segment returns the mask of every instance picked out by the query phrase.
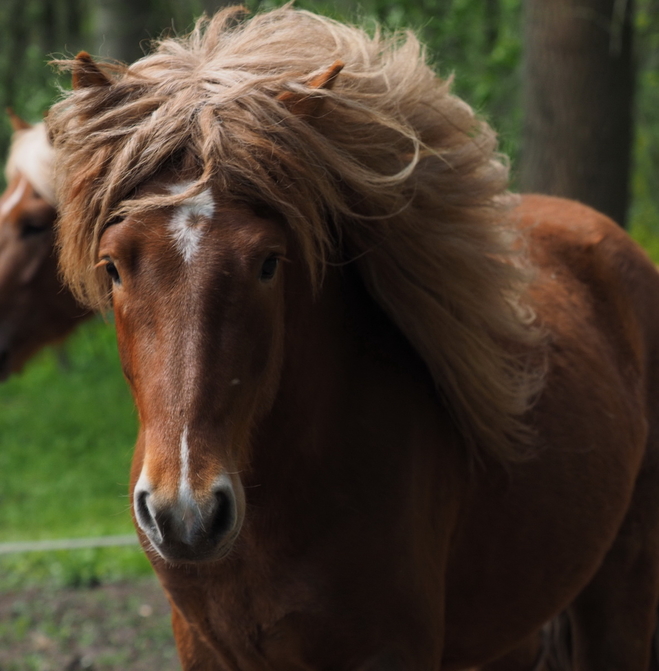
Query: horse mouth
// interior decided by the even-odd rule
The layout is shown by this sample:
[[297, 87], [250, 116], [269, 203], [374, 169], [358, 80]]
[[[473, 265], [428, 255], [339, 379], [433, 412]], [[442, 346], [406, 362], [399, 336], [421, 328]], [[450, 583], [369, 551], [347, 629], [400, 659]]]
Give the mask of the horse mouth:
[[221, 561], [229, 555], [232, 551], [238, 534], [236, 533], [223, 540], [221, 544], [212, 543], [191, 545], [178, 541], [170, 540], [164, 540], [156, 542], [147, 535], [148, 550], [154, 551], [163, 559], [170, 564], [174, 565], [191, 564], [203, 564]]

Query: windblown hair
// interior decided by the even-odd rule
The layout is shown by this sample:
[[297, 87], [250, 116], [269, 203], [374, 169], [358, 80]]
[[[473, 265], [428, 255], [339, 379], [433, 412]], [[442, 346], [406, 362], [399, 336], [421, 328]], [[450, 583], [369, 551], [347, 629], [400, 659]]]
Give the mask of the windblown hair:
[[[107, 286], [94, 270], [100, 234], [116, 215], [177, 203], [211, 185], [229, 201], [264, 204], [281, 213], [298, 241], [313, 282], [318, 289], [328, 263], [356, 262], [368, 289], [421, 355], [475, 453], [513, 460], [526, 451], [524, 416], [542, 382], [541, 366], [536, 365], [541, 338], [525, 298], [528, 279], [515, 232], [508, 223], [507, 167], [496, 151], [496, 135], [426, 65], [424, 51], [412, 33], [368, 36], [363, 30], [287, 6], [241, 22], [238, 7], [220, 11], [210, 22], [202, 18], [187, 38], [161, 40], [154, 52], [126, 68], [102, 67], [113, 83], [74, 91], [52, 109], [47, 120], [56, 146], [61, 208], [59, 236], [63, 272], [78, 298], [100, 308], [107, 301]], [[199, 180], [184, 194], [135, 198], [135, 188], [177, 165], [193, 165]], [[339, 60], [346, 64], [332, 88], [314, 88], [313, 79]], [[287, 99], [321, 98], [318, 113], [301, 115]]]
[[8, 160], [4, 171], [8, 182], [19, 172], [27, 179], [41, 196], [52, 206], [56, 208], [55, 186], [53, 172], [54, 151], [48, 140], [45, 124], [41, 122], [29, 128], [16, 131], [13, 136]]

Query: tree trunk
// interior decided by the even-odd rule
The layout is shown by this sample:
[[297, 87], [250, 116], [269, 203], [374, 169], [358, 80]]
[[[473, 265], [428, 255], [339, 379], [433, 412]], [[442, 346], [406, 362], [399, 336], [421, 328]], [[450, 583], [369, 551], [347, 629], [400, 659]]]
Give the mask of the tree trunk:
[[26, 54], [26, 46], [29, 42], [29, 36], [26, 3], [22, 0], [13, 0], [10, 6], [9, 21], [11, 28], [11, 38], [5, 47], [9, 53], [8, 66], [3, 78], [3, 83], [5, 99], [13, 104], [17, 94], [21, 70], [24, 66]]
[[94, 20], [97, 46], [95, 50], [96, 54], [129, 63], [144, 55], [144, 51], [141, 45], [142, 41], [151, 39], [158, 35], [150, 32], [153, 28], [151, 24], [151, 0], [97, 0], [94, 4], [95, 13]]
[[624, 227], [629, 197], [630, 162], [633, 131], [632, 115], [634, 84], [632, 45], [633, 0], [526, 0], [524, 24], [524, 122], [519, 180], [522, 191], [532, 191], [573, 198], [588, 204], [605, 213]]

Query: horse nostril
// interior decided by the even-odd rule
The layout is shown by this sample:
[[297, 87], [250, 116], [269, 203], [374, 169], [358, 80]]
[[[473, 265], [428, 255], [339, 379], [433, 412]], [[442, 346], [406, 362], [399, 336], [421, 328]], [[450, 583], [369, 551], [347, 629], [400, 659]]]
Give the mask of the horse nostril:
[[224, 488], [215, 492], [216, 504], [209, 536], [213, 540], [218, 541], [230, 532], [234, 525], [235, 513], [234, 503], [230, 491], [226, 491]]
[[238, 508], [233, 487], [228, 477], [224, 475], [217, 479], [210, 490], [196, 495], [190, 489], [180, 488], [174, 496], [155, 490], [145, 477], [136, 483], [133, 498], [134, 515], [138, 526], [147, 537], [155, 550], [163, 557], [173, 562], [204, 561], [217, 558], [226, 550], [233, 537], [233, 532], [237, 530]]
[[151, 534], [155, 533], [158, 535], [162, 535], [156, 521], [149, 508], [148, 501], [150, 495], [148, 491], [143, 490], [135, 494], [135, 513], [139, 525], [146, 533]]

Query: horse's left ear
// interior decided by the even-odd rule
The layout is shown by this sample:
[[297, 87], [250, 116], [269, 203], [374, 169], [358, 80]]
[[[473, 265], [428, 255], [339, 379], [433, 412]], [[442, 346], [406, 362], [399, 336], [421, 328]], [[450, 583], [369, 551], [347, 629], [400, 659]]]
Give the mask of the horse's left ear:
[[[315, 95], [312, 93], [304, 94], [291, 91], [285, 91], [277, 95], [277, 100], [282, 101], [292, 113], [299, 116], [315, 116], [319, 115], [324, 101], [324, 97]], [[310, 88], [318, 90], [324, 89], [331, 90], [334, 85], [338, 75], [344, 67], [344, 63], [338, 59], [329, 69], [311, 79], [307, 84]]]
[[105, 86], [111, 86], [112, 82], [102, 71], [87, 52], [82, 51], [77, 54], [74, 62], [72, 74], [72, 78], [73, 88], [77, 90], [83, 88]]
[[31, 124], [25, 121], [14, 112], [13, 109], [8, 107], [6, 110], [6, 112], [9, 117], [12, 128], [14, 132], [25, 130], [32, 128]]

